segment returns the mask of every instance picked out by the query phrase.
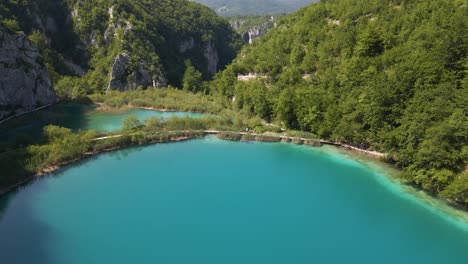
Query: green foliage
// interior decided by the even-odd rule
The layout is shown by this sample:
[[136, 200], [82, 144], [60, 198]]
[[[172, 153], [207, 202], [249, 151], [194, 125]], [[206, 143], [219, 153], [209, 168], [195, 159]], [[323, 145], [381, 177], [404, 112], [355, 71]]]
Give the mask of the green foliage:
[[135, 116], [134, 115], [130, 115], [123, 120], [122, 126], [122, 130], [126, 132], [132, 131], [138, 128], [143, 125], [142, 124], [141, 121]]
[[40, 32], [36, 30], [30, 35], [27, 37], [38, 47], [41, 54], [41, 61], [46, 67], [52, 80], [53, 84], [57, 84], [61, 78], [60, 75], [69, 74], [67, 67], [64, 62], [64, 59], [61, 54], [58, 53], [53, 50], [48, 42]]
[[44, 128], [44, 132], [43, 133], [45, 139], [50, 142], [55, 142], [63, 139], [72, 134], [72, 133], [71, 129], [61, 127], [52, 125]]
[[[291, 129], [300, 129], [317, 135], [321, 138], [342, 142], [364, 148], [372, 148], [388, 153], [396, 164], [404, 169], [405, 179], [435, 194], [440, 194], [466, 206], [466, 176], [459, 176], [468, 162], [468, 26], [467, 5], [460, 1], [443, 0], [431, 1], [393, 1], [329, 0], [311, 5], [281, 19], [277, 27], [252, 45], [243, 49], [238, 59], [223, 72], [217, 75], [210, 87], [211, 91], [234, 101], [234, 107], [248, 114], [254, 114]], [[239, 81], [236, 76], [255, 72], [260, 79], [248, 81]]]
[[2, 21], [1, 22], [0, 24], [11, 31], [16, 32], [16, 31], [20, 31], [20, 27], [16, 20], [12, 19], [6, 19]]
[[65, 99], [78, 100], [86, 97], [88, 91], [87, 80], [82, 78], [69, 76], [65, 76], [58, 80], [54, 88], [57, 94], [60, 98]]
[[456, 177], [456, 179], [441, 193], [443, 197], [459, 204], [468, 204], [468, 173], [464, 173]]
[[179, 90], [169, 86], [168, 88], [158, 89], [138, 90], [122, 92], [118, 92], [114, 91], [110, 92], [105, 95], [96, 94], [91, 96], [91, 99], [96, 102], [101, 103], [108, 107], [115, 108], [119, 108], [127, 106], [138, 107], [144, 107], [163, 110], [173, 110], [194, 112], [217, 113], [221, 112], [226, 107], [227, 103], [222, 98], [203, 94], [205, 93], [193, 93]]
[[361, 56], [376, 56], [381, 54], [384, 50], [384, 43], [379, 31], [375, 29], [372, 26], [360, 34], [357, 38], [358, 39], [355, 51], [356, 55]]
[[203, 88], [203, 85], [202, 74], [195, 69], [190, 61], [191, 60], [186, 60], [185, 65], [186, 65], [186, 69], [182, 80], [182, 86], [184, 90], [194, 92], [202, 92]]

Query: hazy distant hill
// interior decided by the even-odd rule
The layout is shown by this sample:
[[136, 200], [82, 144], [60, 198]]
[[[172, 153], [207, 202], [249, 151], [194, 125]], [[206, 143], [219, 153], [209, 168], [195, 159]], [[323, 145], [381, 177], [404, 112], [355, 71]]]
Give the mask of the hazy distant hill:
[[294, 11], [313, 2], [317, 2], [319, 0], [191, 0], [205, 5], [206, 5], [214, 9], [218, 13], [223, 16], [244, 15], [257, 15], [268, 14], [289, 13]]

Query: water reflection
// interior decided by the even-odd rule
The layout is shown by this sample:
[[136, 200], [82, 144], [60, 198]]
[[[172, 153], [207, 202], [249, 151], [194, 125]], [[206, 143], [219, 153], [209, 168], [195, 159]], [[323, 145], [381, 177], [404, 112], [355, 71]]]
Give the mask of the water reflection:
[[109, 152], [108, 154], [109, 156], [117, 159], [118, 160], [122, 160], [129, 156], [129, 155], [140, 152], [143, 150], [143, 147], [130, 147], [132, 148], [127, 148], [117, 151]]
[[24, 141], [38, 142], [41, 138], [43, 128], [48, 125], [56, 125], [70, 128], [75, 131], [87, 127], [87, 113], [97, 108], [97, 105], [88, 104], [66, 103], [62, 103], [43, 110], [28, 114], [12, 119], [5, 123], [0, 125], [0, 142], [12, 142], [21, 141], [17, 143]]

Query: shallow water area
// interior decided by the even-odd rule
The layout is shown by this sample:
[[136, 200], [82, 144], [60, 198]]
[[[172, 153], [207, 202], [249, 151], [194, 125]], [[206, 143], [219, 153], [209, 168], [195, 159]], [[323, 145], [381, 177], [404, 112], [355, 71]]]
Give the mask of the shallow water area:
[[267, 263], [464, 263], [468, 257], [468, 224], [437, 210], [432, 210], [390, 180], [382, 172], [326, 148], [313, 148], [281, 143], [246, 143], [222, 141], [212, 137], [192, 141], [133, 148], [100, 155], [61, 170], [51, 176], [40, 179], [0, 200], [0, 258], [10, 263]]
[[363, 166], [375, 172], [376, 180], [390, 191], [399, 196], [406, 199], [411, 202], [416, 203], [422, 206], [433, 213], [438, 215], [448, 221], [449, 221], [463, 229], [468, 231], [468, 212], [454, 207], [443, 200], [432, 196], [422, 190], [418, 189], [409, 185], [403, 184], [400, 178], [401, 172], [400, 170], [390, 164], [386, 163], [375, 157], [352, 150], [340, 147], [326, 145], [317, 150], [326, 152], [333, 155], [335, 159], [341, 157], [339, 160], [344, 163], [353, 164], [357, 166]]

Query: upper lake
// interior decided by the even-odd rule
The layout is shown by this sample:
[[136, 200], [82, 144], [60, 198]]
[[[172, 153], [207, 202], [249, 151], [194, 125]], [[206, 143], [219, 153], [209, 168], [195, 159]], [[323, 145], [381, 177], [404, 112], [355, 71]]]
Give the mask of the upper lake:
[[14, 140], [19, 135], [26, 135], [35, 139], [40, 138], [42, 132], [42, 128], [47, 125], [57, 125], [69, 128], [75, 131], [82, 130], [87, 130], [91, 129], [102, 132], [109, 132], [121, 129], [123, 120], [132, 114], [142, 121], [155, 116], [164, 118], [168, 118], [172, 116], [180, 116], [199, 117], [205, 115], [200, 113], [178, 112], [163, 112], [159, 111], [133, 108], [116, 111], [104, 111], [98, 110], [98, 105], [88, 105], [72, 103], [61, 103], [46, 109], [16, 118], [0, 125], [0, 141], [9, 141]]
[[282, 143], [246, 143], [222, 141], [212, 137], [191, 141], [134, 148], [103, 154], [65, 168], [50, 176], [39, 179], [0, 200], [0, 260], [4, 263], [78, 263], [157, 263], [172, 264], [201, 263], [205, 264], [316, 263], [445, 263], [465, 263], [468, 258], [468, 223], [430, 205], [367, 164], [356, 161], [328, 148], [313, 148]]

